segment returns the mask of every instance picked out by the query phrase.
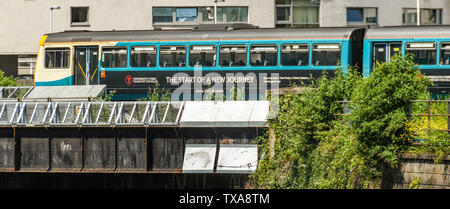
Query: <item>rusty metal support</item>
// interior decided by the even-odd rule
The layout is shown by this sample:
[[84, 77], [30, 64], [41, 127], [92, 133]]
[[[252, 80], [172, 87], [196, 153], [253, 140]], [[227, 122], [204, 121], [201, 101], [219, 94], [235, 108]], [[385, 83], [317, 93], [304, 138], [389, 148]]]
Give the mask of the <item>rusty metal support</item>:
[[16, 131], [16, 129], [13, 125], [12, 130], [13, 130], [14, 144], [15, 145], [14, 148], [14, 170], [17, 171], [20, 169], [21, 157], [21, 144], [19, 136], [18, 138]]

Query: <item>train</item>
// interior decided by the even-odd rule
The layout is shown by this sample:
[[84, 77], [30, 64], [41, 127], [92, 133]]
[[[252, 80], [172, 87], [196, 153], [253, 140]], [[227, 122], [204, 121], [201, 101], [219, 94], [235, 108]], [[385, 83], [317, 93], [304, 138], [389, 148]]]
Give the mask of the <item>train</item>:
[[226, 94], [231, 88], [244, 87], [252, 99], [258, 99], [268, 89], [289, 87], [295, 85], [308, 85], [313, 79], [325, 74], [333, 76], [337, 69], [342, 69], [345, 74], [350, 66], [356, 66], [361, 72], [362, 76], [369, 76], [376, 63], [388, 62], [393, 55], [411, 53], [415, 55], [415, 61], [421, 71], [436, 84], [429, 90], [434, 94], [448, 94], [450, 90], [450, 26], [354, 27], [318, 28], [258, 28], [250, 26], [229, 25], [225, 27], [198, 27], [187, 30], [81, 31], [68, 31], [46, 34], [40, 40], [35, 73], [35, 86], [95, 85], [99, 84], [106, 85], [106, 92], [114, 92], [113, 100], [138, 100], [146, 97], [151, 89], [159, 88], [191, 96], [182, 98], [186, 100], [196, 99], [195, 94], [205, 95], [209, 89]]

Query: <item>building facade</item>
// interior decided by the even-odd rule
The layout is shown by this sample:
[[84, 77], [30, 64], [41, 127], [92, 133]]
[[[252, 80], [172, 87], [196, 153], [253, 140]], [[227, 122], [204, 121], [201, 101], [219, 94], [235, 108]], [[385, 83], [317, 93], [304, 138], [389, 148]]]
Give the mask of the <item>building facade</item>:
[[[0, 68], [7, 74], [32, 79], [39, 41], [43, 34], [54, 32], [58, 32], [70, 30], [141, 30], [187, 28], [202, 24], [227, 23], [249, 23], [261, 28], [288, 27], [339, 27], [369, 25], [374, 26], [390, 26], [415, 25], [417, 20], [417, 7], [416, 0], [217, 0], [217, 17], [214, 18], [214, 0], [192, 0], [188, 1], [180, 0], [132, 0], [128, 1], [116, 0], [1, 0], [0, 5], [1, 10], [0, 17], [0, 48]], [[450, 23], [450, 0], [420, 0], [421, 12], [421, 24], [445, 25]], [[49, 9], [57, 5], [59, 9]]]

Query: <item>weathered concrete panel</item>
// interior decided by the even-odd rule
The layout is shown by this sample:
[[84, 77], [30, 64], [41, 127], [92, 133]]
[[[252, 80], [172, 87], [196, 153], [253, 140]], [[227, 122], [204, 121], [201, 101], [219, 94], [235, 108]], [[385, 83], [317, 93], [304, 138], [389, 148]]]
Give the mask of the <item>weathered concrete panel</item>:
[[51, 142], [51, 154], [52, 158], [51, 167], [52, 170], [78, 170], [82, 169], [82, 142], [81, 138], [54, 138]]
[[217, 166], [217, 173], [251, 173], [255, 171], [257, 166], [257, 158], [258, 158], [257, 154], [258, 152], [256, 144], [249, 144], [245, 145], [241, 144], [222, 144], [220, 147]]
[[180, 120], [180, 126], [183, 127], [262, 127], [266, 126], [266, 119], [269, 112], [269, 102], [265, 101], [236, 101], [214, 102], [205, 102], [189, 101], [185, 103], [183, 114]]
[[183, 114], [180, 120], [180, 125], [183, 127], [214, 127], [214, 123], [216, 118], [216, 116], [220, 109], [222, 102], [204, 101], [201, 102], [197, 101], [190, 101], [185, 103]]
[[14, 149], [14, 139], [12, 138], [0, 138], [0, 169], [13, 169], [14, 167], [14, 156], [15, 158]]
[[183, 173], [213, 173], [215, 157], [216, 155], [216, 144], [187, 144], [186, 147], [183, 164], [183, 170], [182, 168]]
[[113, 170], [115, 167], [115, 138], [90, 138], [85, 141], [85, 168], [93, 170]]
[[48, 138], [31, 138], [23, 137], [20, 139], [21, 147], [21, 161], [20, 165], [21, 169], [40, 170], [47, 170], [49, 165], [49, 153]]
[[450, 189], [450, 157], [443, 159], [438, 163], [434, 163], [437, 156], [434, 156], [425, 154], [417, 155], [405, 154], [401, 156], [399, 165], [395, 168], [386, 168], [381, 182], [374, 182], [373, 188], [394, 189], [408, 189], [412, 182], [416, 182], [419, 189]]

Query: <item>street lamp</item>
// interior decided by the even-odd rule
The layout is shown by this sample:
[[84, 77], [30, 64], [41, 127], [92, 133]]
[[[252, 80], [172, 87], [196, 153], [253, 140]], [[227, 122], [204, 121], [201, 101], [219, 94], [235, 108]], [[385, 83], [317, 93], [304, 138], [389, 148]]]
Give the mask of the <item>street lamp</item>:
[[[214, 0], [214, 24], [217, 24], [217, 3], [220, 2], [225, 2], [225, 0]], [[211, 15], [212, 11], [211, 11], [210, 7], [207, 7], [206, 9], [208, 13], [208, 19], [213, 19], [213, 17], [211, 17]]]
[[58, 5], [53, 5], [55, 6], [51, 6], [50, 9], [50, 31], [52, 34], [53, 30], [53, 10], [57, 10], [62, 8]]

